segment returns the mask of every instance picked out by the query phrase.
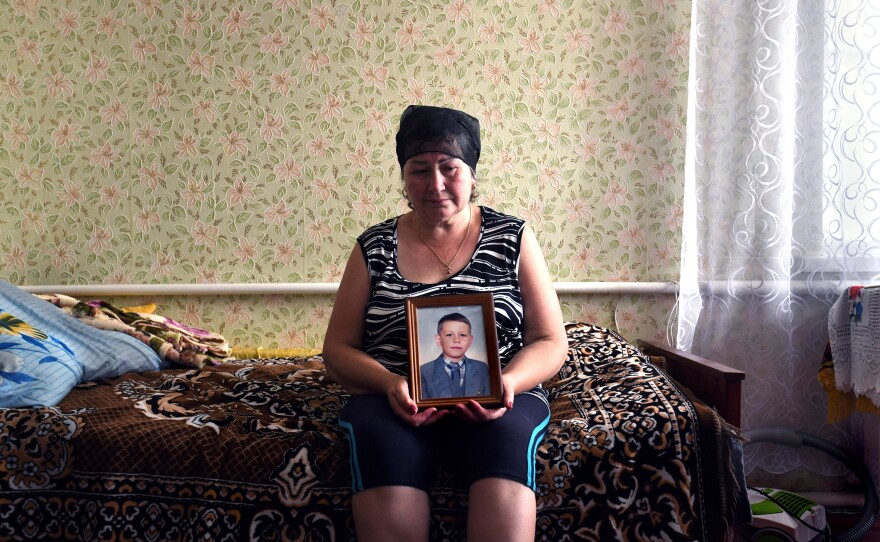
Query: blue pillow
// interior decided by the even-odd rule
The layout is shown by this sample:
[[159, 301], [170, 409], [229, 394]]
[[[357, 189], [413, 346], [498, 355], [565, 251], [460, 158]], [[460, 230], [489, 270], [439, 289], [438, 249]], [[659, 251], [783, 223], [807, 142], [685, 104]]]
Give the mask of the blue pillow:
[[83, 375], [84, 367], [65, 343], [18, 319], [3, 311], [0, 315], [0, 407], [7, 408], [41, 405], [54, 406], [79, 382]]
[[54, 406], [76, 385], [82, 381], [115, 377], [125, 373], [162, 369], [163, 361], [149, 346], [123, 333], [97, 329], [70, 316], [50, 303], [0, 279], [0, 373], [0, 407], [41, 405]]

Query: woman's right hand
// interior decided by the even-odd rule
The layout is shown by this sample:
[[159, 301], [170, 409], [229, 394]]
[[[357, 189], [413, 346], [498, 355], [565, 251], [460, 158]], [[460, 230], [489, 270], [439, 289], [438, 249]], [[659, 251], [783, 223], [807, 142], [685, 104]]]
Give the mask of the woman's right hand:
[[432, 407], [419, 411], [415, 402], [410, 398], [408, 380], [404, 377], [398, 376], [391, 387], [386, 394], [393, 411], [405, 421], [411, 425], [416, 426], [429, 425], [434, 423], [448, 414], [449, 410], [442, 410]]

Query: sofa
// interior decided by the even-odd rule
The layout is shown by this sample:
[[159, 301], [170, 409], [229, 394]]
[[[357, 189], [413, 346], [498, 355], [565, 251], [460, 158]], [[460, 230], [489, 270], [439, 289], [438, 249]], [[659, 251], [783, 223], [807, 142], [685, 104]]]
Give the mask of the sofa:
[[[241, 541], [292, 540], [355, 541], [350, 509], [351, 485], [348, 443], [336, 420], [347, 393], [326, 374], [321, 355], [280, 358], [227, 360], [215, 365], [126, 372], [117, 376], [80, 382], [56, 405], [0, 409], [0, 540], [184, 540]], [[742, 372], [648, 341], [632, 344], [610, 329], [587, 323], [566, 323], [570, 351], [561, 371], [545, 385], [550, 397], [551, 422], [537, 453], [537, 539], [556, 542], [568, 540], [733, 540], [744, 492], [738, 432]], [[450, 487], [446, 473], [436, 472], [432, 500], [431, 539], [439, 541], [465, 540], [467, 493]]]

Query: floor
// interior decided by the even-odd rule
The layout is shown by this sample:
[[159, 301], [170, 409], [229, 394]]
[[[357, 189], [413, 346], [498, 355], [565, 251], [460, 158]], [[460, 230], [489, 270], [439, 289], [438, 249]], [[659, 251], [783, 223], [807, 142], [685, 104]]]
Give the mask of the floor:
[[[839, 516], [834, 514], [828, 516], [829, 524], [832, 528], [832, 532], [839, 535], [846, 531], [859, 517], [856, 515]], [[870, 531], [860, 539], [860, 542], [880, 542], [880, 517], [878, 517]]]

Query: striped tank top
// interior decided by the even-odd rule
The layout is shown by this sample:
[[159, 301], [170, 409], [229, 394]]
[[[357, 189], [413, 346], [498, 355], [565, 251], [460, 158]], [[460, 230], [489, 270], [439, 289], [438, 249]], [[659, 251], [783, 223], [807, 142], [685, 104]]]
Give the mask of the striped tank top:
[[409, 367], [405, 301], [409, 297], [455, 294], [470, 294], [491, 292], [493, 296], [500, 360], [503, 367], [522, 346], [523, 307], [518, 284], [518, 264], [524, 221], [481, 206], [480, 234], [474, 255], [464, 269], [441, 282], [431, 284], [412, 282], [402, 278], [397, 267], [397, 217], [374, 225], [357, 238], [367, 264], [371, 283], [371, 297], [367, 306], [363, 340], [363, 350], [394, 372], [408, 377]]

